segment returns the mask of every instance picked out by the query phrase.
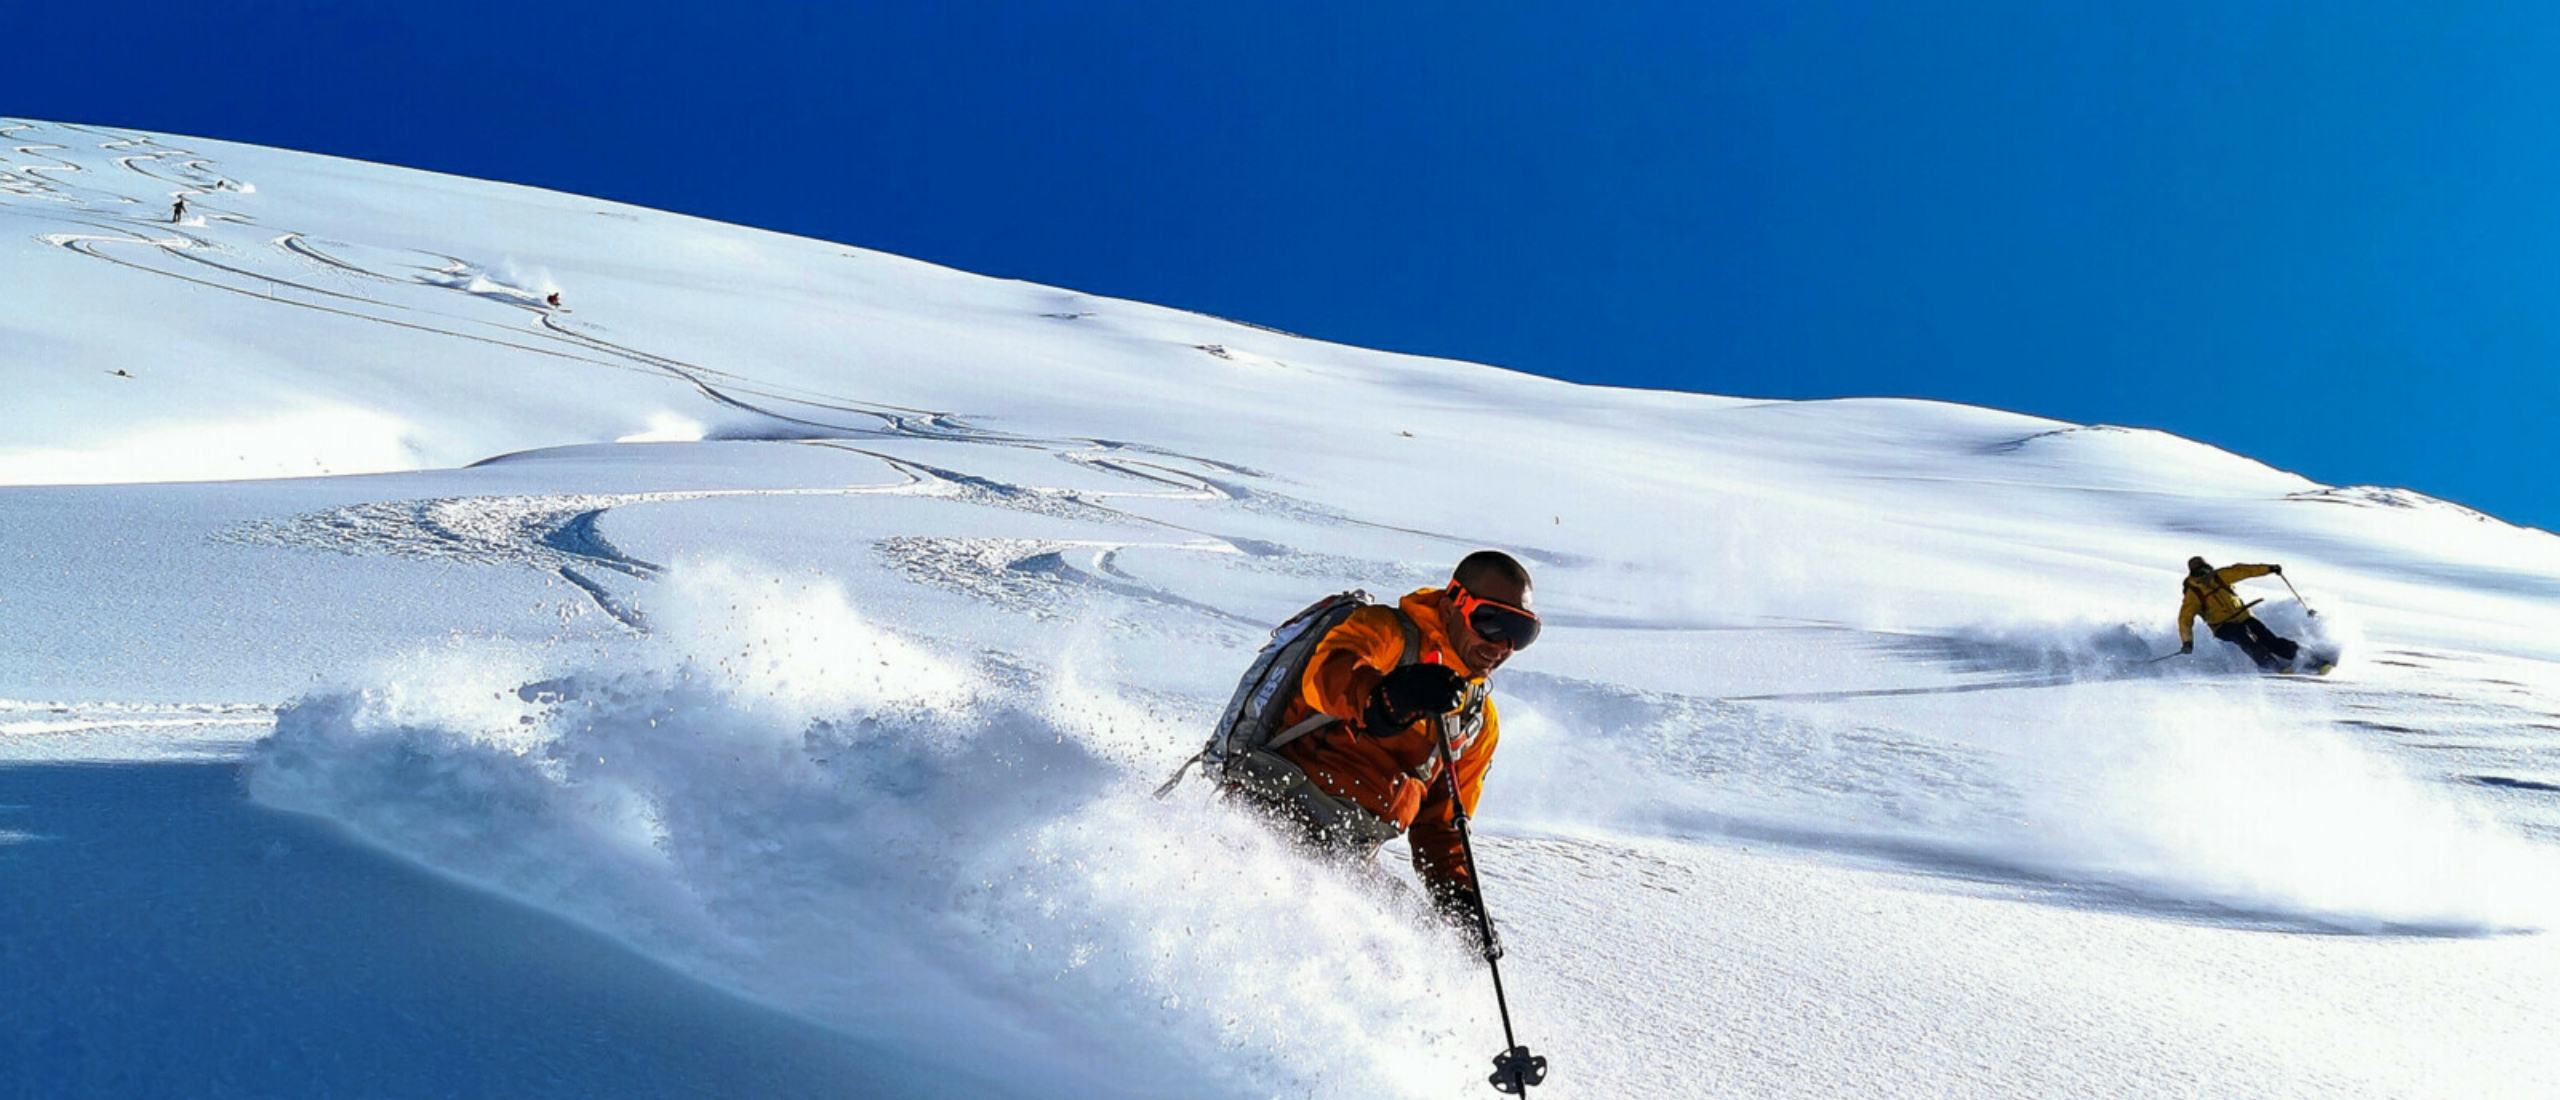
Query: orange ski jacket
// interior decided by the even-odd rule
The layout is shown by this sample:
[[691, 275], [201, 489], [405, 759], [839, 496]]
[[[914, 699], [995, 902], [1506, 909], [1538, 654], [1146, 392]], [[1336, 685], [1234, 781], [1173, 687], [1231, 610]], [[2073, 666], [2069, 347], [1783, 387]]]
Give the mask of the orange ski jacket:
[[2191, 644], [2193, 640], [2193, 620], [2200, 615], [2209, 627], [2249, 618], [2249, 611], [2232, 586], [2239, 581], [2271, 574], [2272, 566], [2260, 564], [2242, 564], [2221, 568], [2208, 577], [2189, 576], [2182, 586], [2183, 598], [2178, 617], [2178, 630], [2182, 644]]
[[[1355, 612], [1320, 640], [1302, 680], [1301, 691], [1282, 718], [1281, 729], [1321, 712], [1342, 720], [1280, 747], [1277, 753], [1298, 765], [1321, 791], [1353, 803], [1406, 831], [1417, 873], [1438, 887], [1462, 883], [1468, 876], [1433, 740], [1438, 724], [1429, 718], [1395, 730], [1368, 730], [1362, 717], [1372, 691], [1403, 655], [1406, 639], [1393, 609], [1374, 605]], [[1398, 605], [1418, 627], [1416, 661], [1437, 660], [1473, 680], [1470, 697], [1483, 699], [1480, 711], [1462, 711], [1455, 745], [1459, 798], [1472, 816], [1498, 739], [1498, 716], [1478, 674], [1465, 667], [1452, 646], [1437, 607], [1438, 588], [1426, 588], [1403, 597]]]

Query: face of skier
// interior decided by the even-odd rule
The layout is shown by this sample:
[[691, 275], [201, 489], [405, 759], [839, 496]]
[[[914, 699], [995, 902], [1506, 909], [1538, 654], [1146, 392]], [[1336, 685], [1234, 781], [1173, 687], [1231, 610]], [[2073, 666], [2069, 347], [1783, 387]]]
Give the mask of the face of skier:
[[1512, 640], [1488, 638], [1472, 624], [1470, 612], [1481, 605], [1490, 604], [1507, 611], [1526, 613], [1530, 610], [1531, 588], [1494, 575], [1482, 578], [1473, 586], [1453, 584], [1442, 593], [1443, 616], [1453, 648], [1466, 667], [1479, 675], [1489, 674], [1507, 660], [1518, 648]]
[[2201, 577], [2211, 573], [2212, 569], [2206, 561], [2200, 557], [2193, 557], [2188, 564], [2190, 577]]

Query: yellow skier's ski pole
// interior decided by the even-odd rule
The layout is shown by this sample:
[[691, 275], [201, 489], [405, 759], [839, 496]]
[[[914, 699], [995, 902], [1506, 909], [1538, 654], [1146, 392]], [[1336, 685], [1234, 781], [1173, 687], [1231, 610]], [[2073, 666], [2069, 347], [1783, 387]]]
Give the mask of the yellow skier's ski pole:
[[2299, 593], [2284, 574], [2280, 572], [2275, 574], [2282, 581], [2287, 585], [2289, 591], [2304, 609], [2307, 616], [2316, 617], [2317, 611], [2308, 607], [2307, 603], [2303, 601]]

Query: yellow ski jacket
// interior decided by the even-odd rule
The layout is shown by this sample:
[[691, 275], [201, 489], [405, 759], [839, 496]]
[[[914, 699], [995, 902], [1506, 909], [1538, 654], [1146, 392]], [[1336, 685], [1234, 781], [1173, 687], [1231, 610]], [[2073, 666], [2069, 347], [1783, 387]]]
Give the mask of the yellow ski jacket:
[[2178, 630], [2182, 646], [2193, 642], [2193, 620], [2200, 615], [2209, 627], [2247, 619], [2251, 614], [2232, 586], [2238, 581], [2267, 575], [2275, 571], [2272, 566], [2261, 564], [2241, 564], [2224, 567], [2205, 577], [2189, 576], [2183, 583], [2184, 598], [2178, 616]]

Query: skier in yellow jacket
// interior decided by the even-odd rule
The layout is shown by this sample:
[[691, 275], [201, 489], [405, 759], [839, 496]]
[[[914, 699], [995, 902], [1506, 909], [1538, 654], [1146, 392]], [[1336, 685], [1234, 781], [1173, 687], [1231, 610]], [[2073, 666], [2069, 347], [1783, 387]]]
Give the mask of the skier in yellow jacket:
[[2182, 655], [2193, 653], [2193, 621], [2201, 616], [2214, 636], [2244, 650], [2263, 672], [2285, 671], [2301, 652], [2298, 643], [2277, 635], [2253, 615], [2233, 587], [2239, 580], [2283, 573], [2280, 564], [2239, 564], [2215, 570], [2200, 556], [2189, 560], [2178, 621]]

